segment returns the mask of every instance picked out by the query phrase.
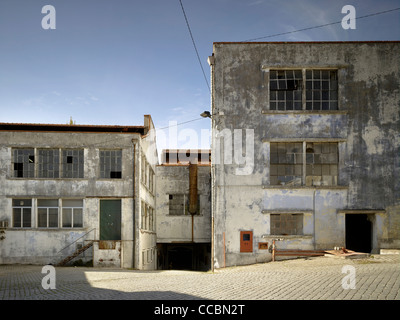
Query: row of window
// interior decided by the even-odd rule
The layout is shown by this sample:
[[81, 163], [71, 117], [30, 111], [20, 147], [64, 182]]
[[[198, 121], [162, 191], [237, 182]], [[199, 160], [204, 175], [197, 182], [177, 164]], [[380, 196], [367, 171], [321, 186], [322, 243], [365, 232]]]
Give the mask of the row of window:
[[269, 74], [270, 102], [270, 110], [338, 110], [338, 83], [337, 70], [296, 69], [292, 70], [270, 70]]
[[145, 185], [151, 193], [154, 193], [154, 180], [155, 174], [152, 168], [144, 155], [142, 155], [141, 160], [141, 174], [142, 180], [143, 185]]
[[147, 204], [146, 202], [142, 201], [141, 204], [141, 229], [151, 231], [155, 231], [156, 227], [155, 226], [155, 213], [154, 208]]
[[13, 213], [12, 218], [12, 224], [13, 228], [31, 228], [35, 227], [40, 228], [83, 228], [83, 199], [36, 199], [12, 199], [12, 209]]
[[[46, 149], [24, 148], [14, 148], [12, 154], [13, 176], [17, 178], [84, 178], [84, 149]], [[100, 158], [100, 178], [122, 178], [122, 150], [100, 150], [99, 154]]]

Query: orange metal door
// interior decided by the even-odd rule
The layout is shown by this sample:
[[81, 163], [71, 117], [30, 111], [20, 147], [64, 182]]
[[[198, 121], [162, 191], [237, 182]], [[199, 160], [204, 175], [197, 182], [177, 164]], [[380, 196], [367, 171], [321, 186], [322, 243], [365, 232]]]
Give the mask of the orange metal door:
[[251, 231], [240, 231], [240, 252], [252, 252], [253, 250], [253, 232]]

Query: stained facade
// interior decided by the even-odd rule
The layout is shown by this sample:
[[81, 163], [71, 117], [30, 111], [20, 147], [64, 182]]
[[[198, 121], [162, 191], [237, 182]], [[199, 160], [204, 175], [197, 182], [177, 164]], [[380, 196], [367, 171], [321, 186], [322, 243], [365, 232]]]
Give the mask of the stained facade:
[[400, 241], [399, 173], [400, 169], [399, 136], [400, 123], [399, 84], [399, 42], [221, 43], [213, 45], [213, 55], [209, 57], [212, 85], [212, 152], [215, 160], [212, 167], [212, 209], [214, 222], [213, 251], [215, 267], [245, 264], [272, 260], [268, 249], [274, 239], [280, 239], [276, 245], [282, 249], [324, 250], [339, 246], [359, 251], [376, 253], [383, 248], [399, 248]]

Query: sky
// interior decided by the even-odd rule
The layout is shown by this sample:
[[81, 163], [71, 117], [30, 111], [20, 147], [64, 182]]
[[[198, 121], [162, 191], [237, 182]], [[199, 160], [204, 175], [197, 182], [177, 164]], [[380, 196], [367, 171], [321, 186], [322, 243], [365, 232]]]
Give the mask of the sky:
[[[206, 60], [212, 53], [213, 42], [247, 41], [253, 39], [260, 41], [359, 41], [400, 40], [400, 10], [361, 18], [368, 15], [400, 7], [399, 0], [228, 0], [96, 0], [0, 0], [0, 122], [67, 124], [71, 117], [76, 124], [107, 125], [143, 125], [143, 115], [150, 114], [157, 129], [158, 148], [209, 148], [210, 119], [200, 117], [200, 113], [210, 109], [210, 68]], [[356, 11], [356, 29], [343, 29], [341, 23], [299, 32], [292, 31], [341, 21], [346, 14], [341, 12], [344, 5], [352, 5]], [[52, 5], [55, 10], [55, 29], [43, 29], [41, 19], [47, 20], [49, 12], [41, 10], [46, 5]], [[191, 38], [181, 4], [186, 14], [197, 52]], [[194, 132], [198, 138], [189, 135]], [[279, 36], [272, 35], [287, 33]]]

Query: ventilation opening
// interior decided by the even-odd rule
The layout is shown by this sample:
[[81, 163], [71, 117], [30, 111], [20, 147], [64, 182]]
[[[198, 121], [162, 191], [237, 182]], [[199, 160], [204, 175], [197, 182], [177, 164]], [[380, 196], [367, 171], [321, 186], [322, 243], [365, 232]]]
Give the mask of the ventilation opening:
[[369, 215], [365, 214], [346, 214], [346, 248], [354, 251], [359, 252], [370, 253], [372, 249], [372, 224]]

